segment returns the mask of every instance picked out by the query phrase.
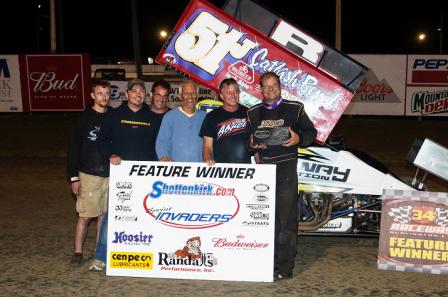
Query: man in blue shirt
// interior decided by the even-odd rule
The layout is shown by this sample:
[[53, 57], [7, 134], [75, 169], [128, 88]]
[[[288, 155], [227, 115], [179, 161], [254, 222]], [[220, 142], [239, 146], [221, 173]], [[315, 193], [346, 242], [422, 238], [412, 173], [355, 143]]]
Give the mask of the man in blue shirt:
[[156, 142], [156, 151], [160, 161], [200, 162], [203, 160], [202, 153], [203, 139], [199, 136], [199, 132], [206, 113], [195, 108], [198, 100], [197, 85], [191, 81], [186, 81], [181, 84], [181, 106], [168, 112], [163, 118]]

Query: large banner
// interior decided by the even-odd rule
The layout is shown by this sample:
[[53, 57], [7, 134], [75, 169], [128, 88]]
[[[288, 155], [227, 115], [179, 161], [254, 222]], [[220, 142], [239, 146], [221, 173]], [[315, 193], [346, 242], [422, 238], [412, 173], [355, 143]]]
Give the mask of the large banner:
[[273, 282], [273, 266], [275, 207], [275, 165], [217, 164], [213, 167], [203, 163], [144, 162], [123, 161], [119, 166], [111, 165], [109, 192], [108, 256], [107, 275], [168, 278]]
[[[240, 100], [243, 105], [250, 106], [259, 103], [262, 97], [259, 79], [262, 74], [269, 71], [273, 71], [279, 75], [282, 89], [282, 97], [289, 100], [303, 102], [307, 113], [318, 131], [317, 139], [320, 143], [325, 141], [352, 98], [353, 94], [339, 83], [336, 78], [313, 65], [312, 61], [317, 64], [324, 52], [324, 47], [316, 41], [309, 45], [310, 37], [301, 45], [305, 55], [308, 59], [301, 58], [260, 33], [231, 17], [207, 2], [200, 0], [195, 0], [190, 2], [176, 26], [169, 41], [156, 58], [157, 62], [167, 65], [180, 72], [189, 75], [194, 79], [216, 91], [221, 81], [228, 77], [233, 77], [239, 82], [241, 91]], [[295, 29], [282, 20], [276, 33], [285, 36], [285, 31], [293, 37]]]
[[80, 111], [85, 109], [91, 99], [90, 96], [90, 60], [88, 55], [78, 54], [64, 54], [58, 55], [20, 55], [20, 65], [23, 95], [23, 111]]
[[17, 55], [0, 55], [0, 112], [22, 112], [22, 98], [20, 80], [19, 61]]
[[386, 270], [405, 271], [439, 274], [448, 274], [448, 193], [390, 190], [385, 190], [383, 196], [378, 262], [378, 268]]

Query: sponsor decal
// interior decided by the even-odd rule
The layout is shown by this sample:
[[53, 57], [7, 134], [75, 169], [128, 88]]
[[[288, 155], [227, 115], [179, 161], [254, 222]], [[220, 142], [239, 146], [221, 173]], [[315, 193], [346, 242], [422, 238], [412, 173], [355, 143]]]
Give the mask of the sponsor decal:
[[264, 227], [269, 226], [269, 222], [261, 221], [243, 221], [242, 224], [243, 226], [258, 227]]
[[266, 192], [271, 188], [266, 184], [259, 183], [259, 184], [254, 185], [253, 188], [255, 191], [260, 192]]
[[266, 202], [270, 199], [269, 198], [267, 195], [261, 194], [255, 194], [253, 197], [256, 202]]
[[220, 123], [216, 124], [219, 128], [217, 134], [217, 139], [219, 139], [224, 136], [228, 136], [237, 134], [245, 131], [246, 123], [246, 119], [242, 118], [239, 118], [235, 119], [231, 119], [227, 121]]
[[352, 226], [352, 218], [350, 217], [340, 217], [342, 218], [337, 218], [330, 221], [323, 226], [316, 231], [318, 232], [346, 232], [350, 230]]
[[248, 208], [254, 210], [259, 210], [268, 209], [269, 207], [269, 205], [267, 204], [246, 204], [246, 208]]
[[109, 265], [110, 268], [119, 269], [134, 269], [153, 270], [153, 253], [148, 253], [126, 252], [120, 252], [112, 251], [110, 254]]
[[448, 84], [448, 59], [440, 58], [432, 58], [428, 59], [422, 58], [415, 59], [412, 67], [411, 80], [413, 84]]
[[117, 197], [119, 202], [124, 203], [125, 201], [129, 201], [131, 198], [132, 191], [128, 192], [124, 191], [119, 191], [121, 192], [116, 193], [116, 197]]
[[[218, 185], [209, 183], [193, 184], [169, 184], [161, 180], [153, 182], [152, 191], [144, 198], [143, 205], [147, 213], [159, 223], [176, 228], [190, 229], [211, 228], [226, 223], [236, 216], [239, 211], [240, 206], [238, 198], [235, 195], [235, 189], [231, 188], [225, 188]], [[189, 201], [191, 207], [187, 207], [182, 210], [174, 209], [172, 205], [173, 200]], [[210, 208], [207, 203], [211, 198], [222, 203], [220, 208]]]
[[132, 210], [133, 209], [129, 206], [125, 205], [116, 205], [115, 208], [116, 211], [121, 212], [131, 212]]
[[129, 216], [115, 215], [115, 220], [118, 221], [137, 221], [137, 216]]
[[426, 91], [416, 92], [412, 93], [411, 98], [411, 111], [420, 113], [425, 114], [432, 114], [439, 113], [448, 112], [448, 89], [444, 90], [430, 92]]
[[132, 182], [126, 181], [118, 181], [120, 182], [116, 182], [116, 188], [121, 189], [131, 189], [132, 187]]
[[375, 73], [373, 71], [369, 71], [359, 87], [356, 94], [351, 101], [358, 102], [368, 102], [391, 103], [397, 103], [401, 102], [401, 101], [391, 87], [386, 79], [379, 80]]
[[33, 111], [82, 110], [85, 106], [84, 98], [88, 89], [85, 75], [90, 72], [90, 68], [84, 55], [26, 55], [24, 59], [26, 70], [24, 74], [26, 78], [25, 91], [25, 101], [26, 109]]
[[344, 169], [334, 166], [313, 163], [302, 160], [300, 168], [298, 168], [298, 178], [302, 177], [307, 178], [323, 180], [329, 180], [341, 182], [346, 182], [352, 169]]
[[211, 253], [203, 253], [201, 249], [201, 241], [200, 237], [196, 236], [188, 239], [185, 245], [182, 249], [179, 249], [172, 253], [168, 253], [160, 252], [159, 257], [158, 265], [162, 266], [161, 270], [177, 271], [198, 272], [213, 272], [212, 267], [218, 265], [218, 261], [216, 257]]
[[134, 234], [128, 234], [124, 232], [126, 231], [122, 231], [120, 232], [114, 232], [112, 243], [122, 244], [133, 245], [139, 245], [141, 244], [146, 245], [150, 245], [151, 242], [153, 238], [153, 235], [141, 232]]
[[443, 234], [448, 235], [448, 210], [443, 207], [445, 206], [434, 206], [434, 203], [424, 205], [422, 202], [421, 206], [417, 207], [410, 205], [401, 205], [398, 207], [391, 207], [387, 215], [393, 218], [393, 223], [391, 224], [390, 231], [396, 231], [404, 233], [438, 234]]
[[269, 215], [268, 213], [264, 213], [260, 211], [256, 211], [258, 212], [252, 212], [250, 215], [251, 218], [255, 220], [269, 220]]
[[259, 242], [255, 240], [251, 241], [245, 240], [245, 236], [241, 234], [240, 233], [237, 237], [236, 235], [236, 240], [230, 240], [224, 237], [219, 238], [214, 238], [212, 239], [213, 245], [213, 247], [218, 248], [230, 249], [241, 250], [253, 250], [267, 248], [269, 245], [269, 243], [263, 242]]

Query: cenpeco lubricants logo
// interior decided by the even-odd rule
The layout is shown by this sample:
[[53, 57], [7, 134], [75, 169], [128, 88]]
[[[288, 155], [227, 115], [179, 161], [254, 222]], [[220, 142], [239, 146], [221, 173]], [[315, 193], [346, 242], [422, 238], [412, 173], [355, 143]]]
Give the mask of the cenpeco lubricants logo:
[[109, 260], [110, 264], [110, 268], [138, 269], [149, 270], [153, 270], [153, 253], [148, 253], [126, 252], [120, 252], [112, 251], [110, 254], [110, 258]]

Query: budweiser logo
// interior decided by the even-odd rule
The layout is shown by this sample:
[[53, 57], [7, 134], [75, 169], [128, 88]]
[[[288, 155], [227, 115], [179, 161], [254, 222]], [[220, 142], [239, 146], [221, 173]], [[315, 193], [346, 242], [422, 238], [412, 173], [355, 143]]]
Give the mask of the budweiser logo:
[[228, 240], [225, 238], [213, 238], [212, 241], [214, 243], [214, 247], [217, 248], [235, 248], [252, 249], [267, 248], [269, 244], [270, 243], [262, 242], [257, 242], [256, 240], [250, 241], [243, 241], [244, 237], [245, 236], [238, 235], [238, 239], [236, 241], [232, 241]]
[[29, 75], [31, 81], [36, 82], [34, 89], [33, 87], [34, 92], [40, 92], [45, 93], [50, 91], [61, 90], [66, 90], [68, 91], [76, 89], [76, 84], [79, 76], [78, 72], [72, 79], [64, 80], [60, 80], [56, 79], [56, 72], [34, 72]]

